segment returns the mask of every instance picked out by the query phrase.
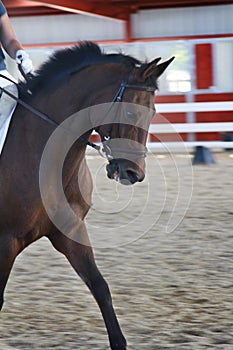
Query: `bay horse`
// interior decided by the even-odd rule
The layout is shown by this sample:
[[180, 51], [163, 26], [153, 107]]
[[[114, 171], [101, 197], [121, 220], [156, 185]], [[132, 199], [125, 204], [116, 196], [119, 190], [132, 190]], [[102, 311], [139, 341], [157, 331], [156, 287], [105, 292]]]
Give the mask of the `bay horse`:
[[[47, 237], [58, 251], [64, 254], [76, 272], [87, 285], [98, 304], [104, 320], [112, 350], [125, 350], [127, 346], [114, 311], [108, 285], [97, 268], [85, 224], [84, 219], [90, 207], [92, 187], [90, 175], [85, 159], [85, 152], [90, 134], [94, 129], [99, 133], [108, 162], [107, 175], [125, 184], [139, 182], [144, 179], [147, 130], [136, 128], [137, 113], [128, 112], [128, 117], [133, 116], [135, 122], [125, 125], [112, 121], [115, 111], [114, 106], [123, 102], [148, 107], [154, 112], [154, 93], [157, 88], [157, 80], [174, 58], [159, 64], [158, 58], [148, 63], [139, 61], [133, 57], [122, 54], [104, 54], [98, 45], [90, 42], [85, 42], [66, 49], [59, 50], [40, 67], [34, 76], [26, 82], [20, 82], [18, 86], [20, 98], [14, 113], [6, 142], [0, 160], [0, 305], [2, 309], [4, 291], [9, 275], [16, 257], [29, 245], [43, 236]], [[39, 183], [39, 171], [43, 151], [56, 126], [63, 123], [68, 117], [88, 107], [110, 102], [110, 107], [104, 116], [105, 120], [102, 125], [94, 125], [73, 143], [64, 162], [62, 173], [62, 180], [65, 195], [73, 211], [79, 220], [79, 224], [65, 234], [56, 226], [43, 205]], [[133, 160], [118, 154], [109, 141], [116, 139], [122, 139], [126, 137], [142, 147], [134, 150], [133, 144], [127, 144], [127, 152], [134, 155]], [[56, 155], [58, 159], [63, 146], [61, 138]], [[48, 186], [48, 193], [52, 198], [55, 190]], [[151, 116], [143, 115], [149, 127]], [[87, 200], [84, 199], [82, 193], [84, 187]], [[111, 113], [111, 121], [106, 118]], [[46, 121], [37, 116], [45, 117]]]

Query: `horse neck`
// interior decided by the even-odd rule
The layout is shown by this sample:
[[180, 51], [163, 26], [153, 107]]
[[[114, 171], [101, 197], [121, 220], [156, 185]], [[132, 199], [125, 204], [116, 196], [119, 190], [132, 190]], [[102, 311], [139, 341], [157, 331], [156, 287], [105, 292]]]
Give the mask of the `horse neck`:
[[[36, 170], [38, 166], [38, 160], [40, 160], [46, 144], [53, 134], [55, 130], [62, 128], [62, 125], [58, 128], [42, 119], [40, 117], [23, 106], [17, 105], [11, 125], [11, 135], [12, 142], [9, 143], [9, 152], [13, 154], [17, 148], [22, 154], [22, 159], [19, 156], [19, 161], [23, 162], [25, 161], [31, 164]], [[26, 100], [28, 104], [44, 114], [59, 124], [63, 122], [63, 119], [67, 119], [75, 110], [75, 106], [69, 106], [70, 99], [65, 97], [70, 95], [61, 84], [58, 89], [40, 91], [31, 96], [31, 98]], [[85, 155], [86, 144], [81, 141], [79, 147], [72, 148], [73, 152], [76, 152], [75, 157], [70, 157], [71, 160], [77, 159], [73, 163], [76, 168]], [[70, 127], [63, 128], [64, 132], [64, 138], [67, 138], [67, 133], [75, 131]], [[63, 140], [61, 137], [61, 142], [58, 143], [57, 152], [63, 147]], [[76, 135], [72, 143], [75, 143], [77, 138]], [[91, 131], [85, 136], [88, 140], [88, 137]], [[27, 157], [23, 157], [24, 153]]]
[[84, 69], [68, 75], [60, 79], [56, 79], [47, 86], [43, 86], [32, 100], [32, 104], [39, 107], [37, 108], [54, 120], [59, 124], [73, 114], [86, 108], [100, 103], [111, 102], [114, 95], [127, 69], [124, 65], [108, 63], [109, 64], [98, 64], [90, 66]]
[[[75, 137], [74, 142], [81, 137], [83, 141], [87, 141], [92, 131], [92, 127], [89, 116], [88, 107], [92, 106], [92, 114], [93, 112], [93, 105], [95, 105], [107, 102], [111, 102], [114, 96], [122, 78], [125, 73], [125, 68], [120, 65], [93, 65], [88, 68], [70, 75], [64, 79], [58, 80], [42, 88], [36, 93], [34, 93], [29, 101], [30, 104], [53, 120]], [[40, 119], [31, 113], [26, 112], [24, 119], [26, 124], [31, 123], [30, 128], [35, 134], [40, 136], [42, 143], [45, 143], [55, 129], [52, 125]], [[103, 70], [105, 73], [103, 76]]]

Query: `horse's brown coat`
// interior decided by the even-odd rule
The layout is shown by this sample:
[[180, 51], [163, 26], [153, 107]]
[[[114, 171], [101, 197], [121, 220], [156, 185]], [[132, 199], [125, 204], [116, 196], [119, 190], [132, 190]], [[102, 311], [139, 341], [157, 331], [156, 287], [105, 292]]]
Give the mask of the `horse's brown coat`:
[[[17, 106], [5, 146], [0, 161], [0, 208], [1, 212], [0, 221], [0, 308], [3, 304], [3, 293], [14, 261], [18, 254], [27, 246], [43, 236], [47, 236], [55, 248], [66, 256], [72, 266], [87, 285], [98, 303], [107, 328], [111, 349], [116, 350], [126, 350], [126, 342], [119, 326], [112, 304], [108, 286], [96, 266], [85, 225], [83, 220], [89, 209], [92, 189], [91, 179], [85, 159], [85, 153], [86, 143], [79, 139], [75, 142], [68, 154], [64, 164], [63, 173], [63, 183], [65, 196], [79, 219], [79, 226], [70, 228], [69, 237], [60, 232], [49, 218], [42, 203], [39, 186], [39, 169], [41, 157], [46, 143], [53, 131], [53, 127], [26, 110], [21, 106]], [[156, 90], [156, 81], [171, 61], [157, 65], [157, 61], [143, 64], [139, 68], [139, 62], [133, 58], [122, 55], [103, 55], [95, 44], [88, 43], [67, 51], [58, 53], [49, 63], [42, 67], [37, 76], [27, 84], [20, 84], [21, 98], [40, 110], [59, 123], [73, 114], [89, 106], [102, 103], [111, 102], [125, 74], [129, 74], [129, 80], [131, 84], [153, 86]], [[153, 109], [154, 99], [153, 93], [139, 90], [125, 89], [123, 101], [145, 106]], [[135, 178], [133, 173], [137, 173], [136, 179], [143, 180], [145, 162], [141, 160], [139, 168], [137, 162], [128, 164], [127, 159], [114, 159], [112, 166], [120, 168], [127, 175], [127, 167], [130, 167], [130, 176]], [[146, 132], [140, 132], [133, 127], [128, 127], [127, 135], [135, 141], [145, 146], [146, 140]], [[117, 137], [121, 137], [125, 131], [124, 127], [111, 127], [111, 139], [117, 132]], [[107, 126], [96, 128], [103, 138]], [[31, 90], [32, 95], [22, 91], [26, 88]], [[85, 187], [85, 200], [80, 192]], [[53, 191], [51, 187], [49, 195], [54, 196]], [[86, 140], [91, 132], [91, 129], [85, 136]], [[85, 246], [77, 241], [85, 242]]]

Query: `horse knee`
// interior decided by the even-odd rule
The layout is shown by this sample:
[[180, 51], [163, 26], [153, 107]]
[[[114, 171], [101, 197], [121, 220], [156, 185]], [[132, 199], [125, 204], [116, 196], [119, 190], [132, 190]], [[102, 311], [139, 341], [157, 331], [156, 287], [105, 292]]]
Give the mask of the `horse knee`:
[[100, 304], [112, 304], [112, 301], [110, 291], [107, 283], [100, 273], [97, 274], [99, 275], [94, 278], [86, 280], [84, 279], [86, 284], [93, 294], [95, 298], [98, 302]]
[[110, 292], [109, 287], [106, 281], [105, 281], [103, 277], [102, 279], [98, 280], [94, 287], [95, 289], [95, 294], [97, 299], [102, 303], [111, 305], [112, 303], [111, 293]]

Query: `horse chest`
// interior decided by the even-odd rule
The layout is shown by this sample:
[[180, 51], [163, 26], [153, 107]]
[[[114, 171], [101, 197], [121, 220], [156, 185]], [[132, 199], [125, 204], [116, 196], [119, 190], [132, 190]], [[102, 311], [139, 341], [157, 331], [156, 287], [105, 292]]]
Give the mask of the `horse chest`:
[[64, 188], [65, 193], [67, 200], [74, 211], [79, 218], [83, 219], [86, 215], [91, 205], [92, 189], [93, 188], [91, 175], [89, 169], [86, 164], [82, 164], [79, 168], [75, 173], [75, 174], [72, 178]]

